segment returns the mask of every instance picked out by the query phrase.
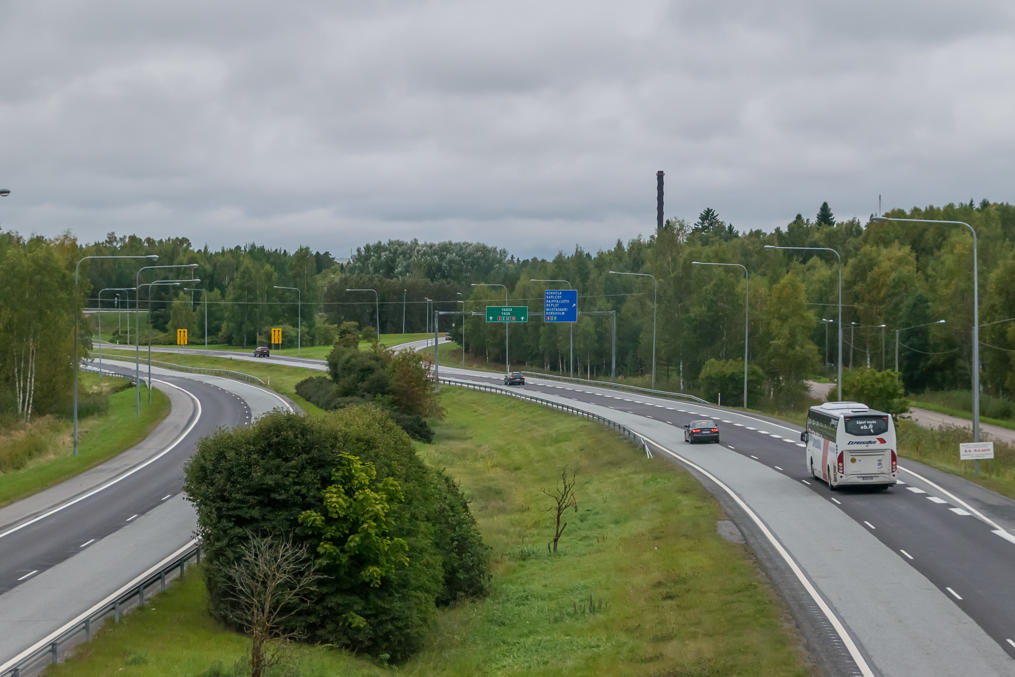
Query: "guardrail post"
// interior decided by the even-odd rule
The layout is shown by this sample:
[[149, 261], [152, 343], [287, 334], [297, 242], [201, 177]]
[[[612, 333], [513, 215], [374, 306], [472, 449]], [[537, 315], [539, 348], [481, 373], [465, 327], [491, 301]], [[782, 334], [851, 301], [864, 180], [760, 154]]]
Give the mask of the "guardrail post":
[[54, 640], [50, 645], [51, 664], [56, 664], [58, 661], [58, 643]]
[[90, 618], [86, 618], [84, 622], [84, 626], [86, 635], [86, 641], [91, 642], [91, 637]]
[[165, 593], [166, 589], [166, 575], [164, 571], [160, 573], [160, 582], [161, 592]]
[[120, 619], [119, 599], [114, 602], [114, 622], [118, 623]]
[[140, 607], [143, 607], [145, 602], [144, 599], [144, 590], [145, 586], [143, 582], [139, 586], [138, 590], [139, 604]]

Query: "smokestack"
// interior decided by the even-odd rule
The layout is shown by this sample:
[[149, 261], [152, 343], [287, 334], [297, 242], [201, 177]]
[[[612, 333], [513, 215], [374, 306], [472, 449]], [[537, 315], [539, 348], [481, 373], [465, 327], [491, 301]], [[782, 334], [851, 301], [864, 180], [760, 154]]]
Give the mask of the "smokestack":
[[664, 172], [661, 170], [656, 173], [657, 179], [657, 229], [662, 229], [664, 224]]

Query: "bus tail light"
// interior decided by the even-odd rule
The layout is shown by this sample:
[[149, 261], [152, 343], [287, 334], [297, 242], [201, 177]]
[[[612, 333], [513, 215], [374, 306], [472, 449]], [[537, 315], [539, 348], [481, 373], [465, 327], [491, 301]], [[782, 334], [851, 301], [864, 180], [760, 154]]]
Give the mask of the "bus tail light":
[[844, 473], [844, 452], [840, 451], [837, 457], [837, 470], [840, 475]]
[[896, 475], [897, 471], [897, 455], [894, 449], [891, 452], [891, 473]]

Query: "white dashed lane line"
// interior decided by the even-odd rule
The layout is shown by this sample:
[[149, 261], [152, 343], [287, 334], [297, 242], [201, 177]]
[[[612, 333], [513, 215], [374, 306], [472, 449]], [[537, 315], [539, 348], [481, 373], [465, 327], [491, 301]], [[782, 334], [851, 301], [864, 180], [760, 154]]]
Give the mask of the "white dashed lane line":
[[1007, 638], [1006, 640], [1008, 644], [1015, 648], [1015, 640], [1011, 639], [1012, 638]]
[[759, 457], [755, 455], [752, 454], [751, 457], [752, 458], [756, 460], [759, 460]]
[[744, 424], [738, 423], [734, 423], [733, 425], [737, 427], [744, 427]]
[[956, 592], [951, 588], [946, 586], [946, 590], [959, 601], [963, 600], [963, 598]]
[[84, 548], [96, 541], [95, 540], [94, 538], [83, 543], [78, 547], [80, 548]]
[[138, 514], [134, 514], [126, 519], [126, 522], [130, 522], [137, 518], [138, 516]]
[[172, 496], [172, 494], [168, 494], [166, 495], [160, 499], [160, 501], [164, 501], [168, 499]]
[[911, 487], [906, 487], [908, 491], [910, 491], [917, 494], [923, 494], [927, 493], [923, 490], [919, 488], [909, 486]]
[[947, 502], [945, 500], [935, 496], [927, 496], [926, 498], [930, 501], [939, 504], [943, 504]]
[[900, 549], [900, 551], [906, 558], [910, 560], [914, 560], [914, 557], [908, 553], [908, 552], [903, 549]]
[[773, 466], [776, 470], [783, 471], [783, 467], [782, 469], [780, 466], [774, 465], [776, 466]]
[[864, 522], [863, 523], [871, 529], [875, 531], [876, 527], [868, 521], [864, 520]]
[[19, 582], [23, 581], [37, 573], [38, 573], [38, 570], [34, 570], [22, 576], [17, 579]]
[[953, 507], [948, 509], [957, 515], [964, 516], [968, 516], [972, 514], [965, 510], [960, 508], [955, 508]]
[[831, 501], [839, 505], [841, 505], [841, 502], [835, 498], [833, 497], [829, 497]]
[[801, 482], [805, 484], [806, 485], [810, 486], [811, 483], [809, 481], [801, 479]]

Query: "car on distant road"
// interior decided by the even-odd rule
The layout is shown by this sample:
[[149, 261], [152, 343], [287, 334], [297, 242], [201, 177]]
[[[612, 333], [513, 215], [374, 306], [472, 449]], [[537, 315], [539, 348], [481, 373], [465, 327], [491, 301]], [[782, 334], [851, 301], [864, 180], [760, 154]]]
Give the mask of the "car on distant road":
[[525, 380], [524, 376], [522, 372], [511, 372], [505, 376], [504, 381], [504, 385], [525, 385]]
[[690, 443], [694, 443], [698, 441], [708, 441], [718, 443], [720, 439], [718, 425], [713, 421], [706, 418], [701, 420], [696, 420], [684, 425], [684, 441]]
[[270, 356], [270, 351], [268, 347], [262, 346], [258, 346], [253, 353], [253, 357], [264, 357], [266, 358]]

